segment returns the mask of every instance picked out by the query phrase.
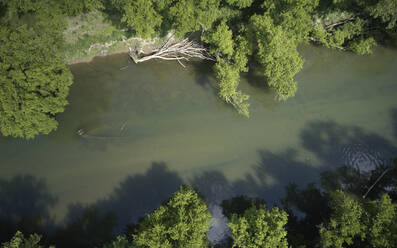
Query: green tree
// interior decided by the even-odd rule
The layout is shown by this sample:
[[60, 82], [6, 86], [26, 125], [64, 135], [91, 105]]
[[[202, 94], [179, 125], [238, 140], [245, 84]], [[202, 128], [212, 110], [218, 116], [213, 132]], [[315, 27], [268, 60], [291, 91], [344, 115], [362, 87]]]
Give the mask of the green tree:
[[258, 48], [257, 57], [259, 62], [263, 65], [264, 73], [267, 79], [268, 85], [275, 90], [280, 99], [286, 99], [295, 95], [297, 88], [294, 77], [301, 69], [303, 65], [303, 60], [297, 51], [297, 42], [296, 37], [280, 26], [276, 26], [270, 16], [266, 12], [263, 16], [255, 15], [251, 17], [252, 28], [255, 34]]
[[363, 199], [362, 203], [351, 196], [340, 190], [331, 193], [331, 200], [332, 210], [331, 217], [328, 223], [320, 229], [321, 241], [324, 247], [342, 248], [346, 245], [354, 247], [382, 247], [393, 248], [397, 243], [397, 205], [393, 204], [390, 198], [387, 194], [382, 195], [379, 200], [368, 201]]
[[101, 0], [60, 0], [59, 3], [60, 4], [63, 11], [69, 16], [73, 16], [86, 12], [98, 9], [104, 9], [104, 6]]
[[270, 211], [266, 210], [265, 205], [260, 205], [259, 207], [253, 206], [244, 212], [244, 216], [240, 216], [233, 214], [229, 225], [232, 230], [232, 236], [234, 240], [233, 247], [239, 247], [243, 248], [247, 247], [252, 248], [279, 248], [283, 247], [287, 248], [288, 244], [286, 238], [287, 233], [284, 229], [284, 226], [287, 222], [287, 213], [275, 207]]
[[246, 8], [251, 6], [254, 0], [226, 0], [227, 3], [232, 6], [235, 6], [241, 9]]
[[365, 38], [363, 37], [352, 42], [349, 46], [350, 49], [354, 52], [361, 55], [370, 54], [372, 53], [372, 47], [377, 45], [375, 44], [377, 44], [374, 38], [373, 37]]
[[345, 244], [352, 245], [355, 238], [360, 237], [363, 241], [365, 237], [366, 226], [362, 224], [362, 219], [364, 216], [364, 211], [362, 205], [351, 197], [339, 189], [331, 194], [332, 213], [329, 222], [323, 227], [320, 230], [321, 241], [324, 247], [342, 248]]
[[62, 31], [66, 25], [58, 8], [49, 1], [40, 1], [27, 8], [12, 9], [13, 5], [8, 6], [6, 16], [11, 18], [1, 19], [0, 38], [0, 131], [3, 135], [16, 137], [31, 138], [39, 134], [47, 134], [56, 129], [58, 124], [55, 118], [56, 114], [62, 112], [67, 104], [66, 98], [72, 81], [72, 75], [64, 60], [60, 50], [63, 44]]
[[383, 23], [387, 24], [386, 28], [389, 29], [394, 29], [397, 25], [397, 1], [395, 0], [381, 0], [365, 1], [361, 0], [360, 3], [365, 6], [365, 9], [369, 12], [372, 17], [380, 19]]
[[143, 38], [148, 38], [152, 36], [158, 29], [161, 25], [162, 21], [162, 17], [155, 9], [153, 4], [151, 0], [135, 0], [133, 1], [129, 1], [124, 7], [124, 15], [122, 19], [127, 25], [131, 27], [136, 31], [136, 35]]
[[201, 37], [203, 41], [207, 42], [211, 45], [210, 52], [214, 54], [219, 53], [225, 55], [229, 57], [234, 53], [234, 49], [233, 34], [226, 23], [225, 19], [217, 26], [213, 32], [209, 32]]
[[1, 244], [1, 248], [42, 248], [41, 244], [40, 246], [39, 243], [41, 238], [39, 235], [35, 234], [30, 235], [28, 238], [25, 238], [23, 234], [22, 233], [18, 231], [10, 241], [5, 243]]
[[109, 243], [104, 245], [103, 248], [135, 248], [136, 246], [130, 242], [128, 240], [126, 236], [118, 236], [115, 240]]
[[366, 208], [368, 213], [368, 217], [366, 223], [368, 231], [367, 238], [369, 244], [373, 247], [380, 247], [393, 248], [397, 243], [397, 205], [392, 203], [391, 198], [387, 194], [383, 194], [378, 201], [371, 201], [368, 203]]
[[170, 7], [169, 14], [172, 21], [172, 26], [176, 31], [176, 36], [181, 37], [187, 33], [196, 31], [201, 30], [206, 30], [210, 29], [212, 25], [217, 19], [220, 15], [219, 9], [220, 1], [218, 0], [179, 0], [181, 1], [176, 1], [174, 5]]
[[139, 225], [136, 235], [133, 235], [134, 242], [138, 247], [153, 248], [184, 248], [188, 247], [195, 248], [203, 248], [207, 246], [207, 241], [206, 232], [209, 228], [210, 215], [204, 200], [200, 198], [196, 192], [188, 187], [181, 187], [179, 191], [174, 194], [168, 202], [157, 209], [151, 214], [147, 215]]

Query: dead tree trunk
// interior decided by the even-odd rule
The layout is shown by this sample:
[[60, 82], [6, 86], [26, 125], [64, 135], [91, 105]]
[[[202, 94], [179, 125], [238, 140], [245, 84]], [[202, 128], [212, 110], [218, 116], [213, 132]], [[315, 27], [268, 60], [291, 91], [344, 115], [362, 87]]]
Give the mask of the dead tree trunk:
[[197, 58], [207, 60], [215, 60], [213, 56], [208, 53], [207, 49], [200, 45], [186, 38], [181, 40], [174, 40], [172, 36], [159, 47], [148, 54], [146, 54], [136, 51], [139, 49], [133, 49], [129, 48], [129, 55], [132, 60], [136, 63], [147, 61], [151, 59], [173, 60], [177, 60], [184, 68], [186, 66], [180, 61], [184, 60], [187, 61], [191, 58]]

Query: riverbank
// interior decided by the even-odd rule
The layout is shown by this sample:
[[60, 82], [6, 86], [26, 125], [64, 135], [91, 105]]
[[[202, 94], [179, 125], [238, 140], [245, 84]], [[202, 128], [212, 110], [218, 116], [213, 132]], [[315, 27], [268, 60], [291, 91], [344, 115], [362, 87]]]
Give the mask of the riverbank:
[[119, 28], [120, 24], [113, 17], [113, 19], [102, 12], [98, 11], [91, 11], [93, 12], [83, 14], [73, 17], [67, 17], [67, 28], [63, 34], [65, 42], [64, 53], [68, 65], [80, 63], [86, 63], [91, 62], [93, 58], [100, 56], [105, 56], [117, 54], [126, 53], [129, 51], [129, 47], [138, 47], [141, 49], [147, 50], [163, 42], [164, 38], [144, 39], [137, 37], [133, 37], [130, 30]]

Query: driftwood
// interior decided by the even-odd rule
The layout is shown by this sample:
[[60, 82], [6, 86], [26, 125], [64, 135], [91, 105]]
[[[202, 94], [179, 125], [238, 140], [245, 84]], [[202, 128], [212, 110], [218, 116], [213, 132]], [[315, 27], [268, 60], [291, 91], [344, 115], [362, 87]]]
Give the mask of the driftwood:
[[389, 170], [390, 172], [390, 168], [388, 168], [383, 171], [383, 172], [377, 179], [369, 188], [363, 196], [364, 200], [370, 192], [374, 187], [381, 179]]
[[342, 25], [349, 22], [353, 21], [357, 18], [355, 17], [350, 17], [352, 18], [345, 19], [338, 22], [329, 24], [324, 26], [324, 29], [328, 31], [330, 29], [337, 26]]
[[103, 140], [116, 139], [120, 139], [127, 138], [129, 137], [119, 136], [104, 136], [90, 135], [86, 133], [83, 129], [78, 129], [76, 133], [81, 137], [87, 139], [94, 139]]
[[133, 49], [129, 47], [129, 55], [132, 60], [136, 63], [147, 61], [151, 59], [173, 60], [177, 60], [184, 68], [186, 66], [180, 61], [184, 60], [187, 61], [191, 58], [197, 58], [205, 60], [215, 60], [214, 57], [209, 54], [206, 48], [192, 41], [187, 38], [180, 40], [175, 40], [172, 35], [168, 40], [163, 43], [159, 48], [154, 49], [151, 53], [147, 54], [143, 53], [140, 49], [137, 48]]

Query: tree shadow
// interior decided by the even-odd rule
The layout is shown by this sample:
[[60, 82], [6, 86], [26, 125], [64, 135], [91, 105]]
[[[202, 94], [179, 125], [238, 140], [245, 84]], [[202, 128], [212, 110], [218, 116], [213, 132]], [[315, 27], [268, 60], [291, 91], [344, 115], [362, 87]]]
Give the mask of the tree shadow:
[[[114, 226], [115, 228], [114, 233], [121, 233], [128, 224], [135, 223], [142, 217], [148, 214], [160, 206], [162, 202], [168, 199], [172, 194], [178, 190], [183, 181], [177, 173], [169, 170], [164, 162], [153, 162], [151, 167], [143, 174], [139, 174], [131, 176], [127, 176], [109, 195], [106, 199], [101, 200], [88, 207], [94, 207], [102, 213], [112, 213], [118, 218]], [[69, 209], [75, 212], [74, 214], [70, 214], [68, 218], [66, 222], [70, 221], [69, 219], [76, 219], [76, 216], [81, 216], [86, 210], [80, 206], [76, 210], [76, 206]]]
[[223, 173], [216, 171], [208, 171], [196, 176], [191, 180], [191, 184], [195, 186], [205, 197], [208, 203], [213, 203], [218, 204], [224, 200], [234, 197], [242, 195], [254, 198], [260, 198], [266, 200], [267, 203], [274, 204], [283, 196], [285, 187], [290, 183], [295, 182], [299, 184], [306, 184], [313, 181], [318, 175], [319, 169], [307, 165], [297, 160], [295, 151], [291, 149], [279, 154], [263, 150], [259, 151], [259, 162], [253, 166], [254, 174], [247, 174], [241, 179], [233, 181], [227, 180]]
[[205, 197], [207, 203], [211, 203], [218, 204], [223, 200], [228, 199], [234, 196], [233, 190], [233, 186], [227, 179], [224, 174], [218, 171], [207, 171], [193, 177], [189, 182], [192, 185]]
[[265, 199], [267, 202], [275, 204], [285, 193], [284, 191], [285, 187], [291, 183], [295, 183], [299, 185], [305, 185], [316, 180], [320, 170], [320, 167], [315, 167], [298, 160], [298, 152], [292, 149], [288, 149], [280, 153], [273, 153], [265, 150], [259, 151], [260, 161], [253, 167], [258, 181], [258, 186], [257, 195], [261, 198]]
[[[106, 116], [110, 110], [113, 92], [117, 85], [114, 85], [115, 81], [112, 74], [120, 71], [112, 67], [106, 68], [100, 60], [96, 59], [88, 64], [80, 65], [78, 64], [70, 66], [72, 72], [74, 77], [74, 83], [70, 88], [68, 99], [69, 104], [65, 108], [65, 112], [57, 116], [57, 120], [59, 124], [57, 131], [50, 134], [49, 138], [57, 142], [74, 141], [80, 137], [75, 133], [81, 128], [88, 132], [93, 129], [98, 128], [98, 123], [102, 123], [104, 116]], [[112, 85], [108, 83], [112, 81]], [[101, 75], [99, 77], [95, 75]]]
[[17, 230], [21, 231], [25, 234], [30, 234], [35, 233], [44, 234], [52, 228], [53, 222], [49, 213], [50, 208], [56, 204], [57, 200], [49, 191], [46, 183], [43, 179], [39, 179], [29, 175], [18, 175], [8, 180], [0, 179], [0, 243], [7, 241], [14, 235]]
[[104, 244], [111, 241], [118, 234], [131, 232], [130, 227], [135, 227], [139, 220], [156, 209], [165, 201], [169, 199], [171, 195], [179, 189], [183, 182], [177, 173], [169, 170], [164, 162], [153, 162], [150, 168], [144, 173], [126, 177], [106, 198], [89, 205], [83, 205], [78, 203], [70, 205], [62, 226], [58, 227], [54, 236], [51, 242], [62, 248], [65, 247], [100, 247]]
[[216, 93], [216, 81], [213, 74], [213, 63], [211, 62], [204, 62], [201, 60], [196, 60], [194, 61], [190, 61], [188, 64], [189, 67], [191, 67], [194, 74], [195, 82], [205, 90], [214, 92], [215, 95]]
[[397, 109], [392, 109], [391, 112], [392, 125], [394, 137], [395, 141], [397, 141]]
[[341, 125], [333, 121], [314, 121], [306, 125], [300, 136], [303, 147], [315, 154], [323, 166], [339, 166], [343, 165], [355, 167], [363, 171], [372, 169], [375, 167], [389, 163], [391, 158], [397, 153], [397, 148], [386, 139], [374, 133], [368, 133], [356, 126], [347, 126]]
[[66, 217], [67, 223], [63, 226], [58, 226], [55, 233], [52, 238], [51, 243], [56, 245], [61, 248], [65, 247], [66, 248], [73, 247], [77, 248], [94, 247], [100, 247], [104, 244], [111, 241], [114, 237], [113, 233], [113, 229], [116, 223], [116, 215], [110, 212], [104, 212], [94, 206], [89, 206], [87, 207], [80, 204], [74, 204], [69, 207], [68, 214]]
[[260, 68], [260, 65], [258, 64], [254, 64], [252, 65], [255, 69], [247, 71], [246, 73], [242, 73], [242, 78], [243, 78], [247, 80], [248, 84], [257, 89], [260, 89], [266, 93], [270, 93], [272, 91], [271, 90], [267, 83], [266, 77], [259, 72], [261, 71], [255, 68]]

